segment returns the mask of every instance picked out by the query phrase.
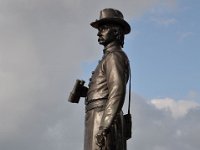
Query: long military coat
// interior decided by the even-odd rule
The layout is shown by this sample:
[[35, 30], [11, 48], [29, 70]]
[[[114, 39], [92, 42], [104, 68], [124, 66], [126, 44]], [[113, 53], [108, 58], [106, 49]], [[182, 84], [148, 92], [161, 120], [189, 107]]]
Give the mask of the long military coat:
[[[115, 43], [112, 43], [105, 48], [103, 57], [100, 61], [95, 70], [92, 74], [92, 76], [90, 80], [89, 87], [86, 99], [86, 104], [85, 127], [85, 135], [84, 150], [99, 150], [99, 148], [96, 144], [96, 139], [95, 137], [100, 127], [104, 129], [108, 129], [109, 132], [106, 138], [106, 145], [103, 150], [126, 150], [126, 141], [123, 135], [123, 118], [122, 107], [124, 103], [125, 96], [126, 90], [126, 86], [129, 76], [129, 63], [128, 59], [126, 55], [122, 50], [121, 46]], [[89, 108], [86, 106], [91, 104], [96, 104]]]

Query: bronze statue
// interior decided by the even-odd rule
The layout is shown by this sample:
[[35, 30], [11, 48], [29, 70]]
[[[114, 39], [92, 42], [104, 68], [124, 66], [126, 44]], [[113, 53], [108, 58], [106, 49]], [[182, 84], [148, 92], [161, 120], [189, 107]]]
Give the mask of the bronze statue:
[[85, 117], [85, 129], [84, 150], [126, 150], [126, 140], [131, 137], [126, 138], [124, 129], [126, 129], [122, 108], [124, 103], [126, 91], [126, 85], [128, 81], [130, 74], [130, 70], [129, 61], [127, 55], [123, 52], [122, 48], [124, 44], [124, 35], [129, 33], [131, 29], [129, 24], [124, 20], [122, 13], [118, 10], [110, 8], [100, 10], [100, 18], [94, 22], [91, 23], [91, 26], [98, 29], [98, 40], [99, 44], [104, 45], [103, 56], [96, 68], [92, 73], [88, 87], [88, 88], [84, 86], [85, 81], [81, 80], [77, 80], [73, 90], [68, 100], [77, 104], [80, 98], [81, 97], [85, 97], [86, 112]]

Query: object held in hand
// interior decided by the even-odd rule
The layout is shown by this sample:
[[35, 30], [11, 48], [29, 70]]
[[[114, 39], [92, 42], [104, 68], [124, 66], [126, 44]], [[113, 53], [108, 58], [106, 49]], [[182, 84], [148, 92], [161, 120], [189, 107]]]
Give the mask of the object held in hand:
[[88, 89], [88, 88], [84, 86], [85, 81], [83, 80], [81, 80], [77, 79], [75, 83], [74, 87], [69, 96], [68, 101], [72, 103], [79, 103], [80, 97], [86, 97]]

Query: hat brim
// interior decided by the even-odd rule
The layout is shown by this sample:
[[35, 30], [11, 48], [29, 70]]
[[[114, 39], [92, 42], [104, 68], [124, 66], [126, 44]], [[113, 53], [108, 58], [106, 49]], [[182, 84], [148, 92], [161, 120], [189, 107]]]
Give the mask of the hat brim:
[[90, 25], [95, 28], [97, 29], [100, 28], [98, 27], [107, 23], [111, 23], [118, 24], [122, 26], [124, 30], [125, 35], [126, 34], [130, 33], [131, 29], [130, 25], [124, 20], [117, 18], [103, 18], [105, 19], [96, 20], [96, 21], [91, 23]]

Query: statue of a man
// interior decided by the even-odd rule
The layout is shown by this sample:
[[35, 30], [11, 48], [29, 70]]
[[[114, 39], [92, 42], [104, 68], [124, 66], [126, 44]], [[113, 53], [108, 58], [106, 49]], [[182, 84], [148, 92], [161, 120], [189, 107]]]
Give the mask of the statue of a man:
[[126, 123], [128, 119], [123, 119], [131, 117], [123, 117], [122, 107], [124, 103], [126, 91], [126, 85], [128, 81], [130, 73], [130, 69], [128, 57], [126, 55], [123, 51], [122, 48], [124, 44], [124, 35], [129, 33], [131, 29], [129, 24], [124, 20], [122, 13], [118, 10], [110, 8], [100, 10], [100, 19], [95, 21], [91, 23], [91, 26], [98, 29], [98, 40], [99, 44], [104, 45], [103, 56], [96, 68], [92, 73], [88, 87], [88, 88], [84, 86], [84, 80], [77, 80], [73, 90], [70, 95], [69, 101], [73, 103], [78, 103], [80, 98], [81, 97], [85, 97], [86, 112], [85, 119], [85, 131], [84, 146], [84, 150], [126, 150], [126, 140], [131, 136], [129, 133], [131, 127], [130, 122]]
[[86, 98], [85, 134], [84, 150], [126, 150], [126, 140], [123, 133], [123, 118], [122, 107], [124, 103], [126, 91], [126, 85], [129, 78], [129, 61], [127, 56], [122, 50], [124, 43], [124, 35], [129, 33], [131, 29], [129, 24], [124, 20], [123, 15], [120, 11], [112, 8], [107, 8], [100, 11], [100, 18], [94, 22], [91, 23], [91, 26], [98, 29], [98, 40], [99, 44], [104, 45], [103, 56], [96, 68], [92, 73]]

